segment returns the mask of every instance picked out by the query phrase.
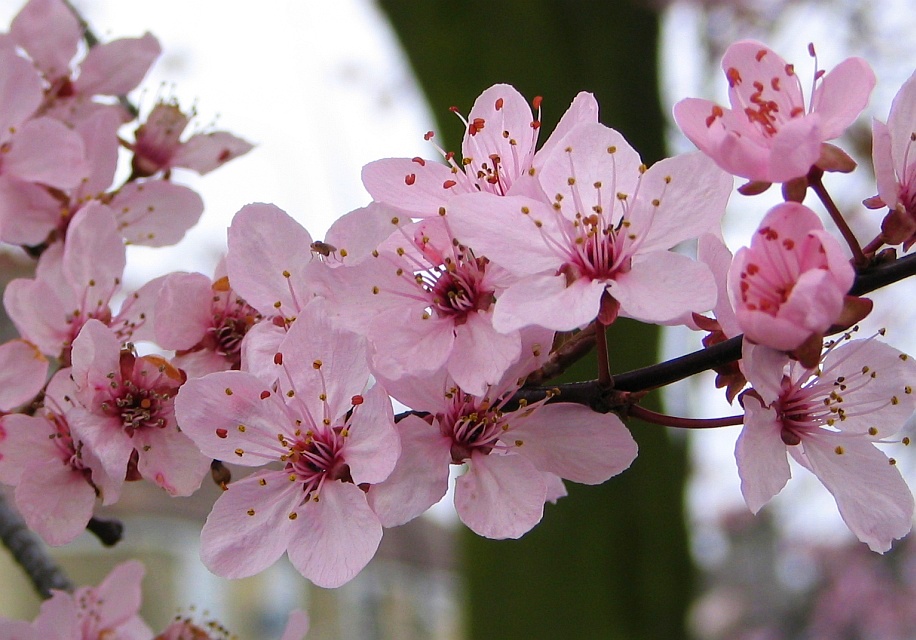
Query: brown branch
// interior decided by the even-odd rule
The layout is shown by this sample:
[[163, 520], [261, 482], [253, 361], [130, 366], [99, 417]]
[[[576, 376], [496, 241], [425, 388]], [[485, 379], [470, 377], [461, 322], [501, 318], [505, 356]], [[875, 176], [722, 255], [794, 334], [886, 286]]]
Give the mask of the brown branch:
[[50, 598], [52, 589], [72, 592], [75, 587], [68, 577], [49, 555], [43, 541], [29, 529], [21, 516], [0, 492], [0, 540], [10, 552], [13, 558], [23, 569], [30, 579], [37, 592], [45, 599]]

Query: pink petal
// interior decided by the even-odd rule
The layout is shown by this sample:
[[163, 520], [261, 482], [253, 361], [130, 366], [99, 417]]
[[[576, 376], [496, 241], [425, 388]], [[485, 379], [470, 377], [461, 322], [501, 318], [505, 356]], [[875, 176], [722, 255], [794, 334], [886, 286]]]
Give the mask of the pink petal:
[[34, 113], [41, 103], [43, 96], [42, 81], [40, 76], [30, 62], [17, 55], [14, 49], [0, 49], [0, 68], [5, 69], [0, 81], [0, 133], [0, 139], [7, 140], [11, 128], [15, 128], [27, 120]]
[[147, 33], [139, 38], [124, 38], [97, 45], [90, 49], [81, 65], [80, 74], [74, 84], [75, 91], [86, 96], [99, 95], [125, 95], [138, 86], [155, 60], [162, 53], [158, 40], [152, 35]]
[[39, 534], [51, 546], [67, 545], [83, 532], [93, 513], [96, 499], [95, 491], [80, 471], [73, 470], [70, 466], [59, 459], [33, 463], [23, 475], [15, 493], [16, 503], [28, 526]]
[[397, 217], [395, 210], [381, 202], [373, 202], [367, 206], [344, 214], [333, 223], [326, 234], [326, 241], [336, 248], [336, 259], [345, 264], [354, 265], [369, 257], [374, 250], [395, 231], [397, 225], [392, 224], [392, 219]]
[[51, 438], [57, 431], [46, 418], [21, 414], [9, 414], [0, 418], [0, 482], [13, 486], [18, 485], [25, 469], [30, 466], [50, 459], [60, 464], [62, 456]]
[[202, 480], [209, 470], [211, 459], [204, 456], [192, 440], [171, 423], [160, 429], [141, 429], [135, 432], [133, 437], [134, 447], [139, 452], [138, 469], [143, 478], [163, 488], [172, 496], [189, 496], [199, 488]]
[[129, 243], [155, 247], [174, 245], [180, 241], [188, 230], [197, 223], [203, 211], [203, 200], [194, 190], [167, 181], [153, 180], [145, 182], [131, 182], [124, 186], [112, 199], [111, 206], [116, 213], [120, 232]]
[[479, 311], [467, 315], [465, 323], [455, 327], [455, 340], [448, 363], [449, 373], [462, 390], [473, 395], [483, 395], [489, 385], [496, 385], [511, 366], [517, 362], [521, 355], [521, 344], [520, 335], [515, 331], [503, 334], [496, 331], [492, 324], [492, 314]]
[[271, 383], [276, 381], [280, 372], [274, 361], [275, 354], [279, 352], [280, 345], [286, 336], [286, 330], [268, 321], [264, 321], [255, 325], [248, 331], [243, 339], [241, 351], [241, 369], [248, 372], [264, 381]]
[[454, 348], [454, 324], [450, 319], [431, 316], [422, 309], [394, 308], [384, 313], [376, 314], [374, 323], [369, 330], [369, 342], [375, 346], [372, 356], [373, 368], [386, 377], [394, 379], [413, 373], [435, 370], [444, 365], [447, 361]]
[[41, 183], [53, 187], [64, 189], [75, 187], [89, 174], [89, 167], [86, 160], [86, 150], [81, 136], [59, 121], [49, 118], [38, 118], [27, 122], [18, 129], [10, 141], [11, 147], [4, 157], [3, 172], [29, 182]]
[[667, 251], [657, 251], [634, 259], [631, 270], [617, 275], [615, 280], [608, 282], [608, 292], [620, 302], [622, 315], [646, 322], [663, 323], [674, 321], [686, 312], [702, 312], [711, 309], [717, 300], [716, 286], [712, 275], [707, 266], [683, 255]]
[[78, 211], [68, 229], [62, 264], [64, 275], [74, 291], [85, 300], [83, 311], [102, 309], [108, 310], [110, 297], [119, 289], [126, 262], [126, 251], [111, 208], [93, 201]]
[[0, 175], [0, 240], [13, 244], [28, 245], [37, 245], [44, 241], [52, 230], [56, 228], [60, 221], [61, 205], [44, 187], [7, 175]]
[[[334, 327], [324, 311], [323, 301], [319, 300], [307, 306], [298, 317], [279, 349], [283, 356], [284, 370], [292, 381], [292, 386], [298, 398], [311, 412], [314, 417], [325, 416], [333, 420], [343, 415], [352, 407], [352, 397], [359, 394], [365, 389], [369, 376], [366, 341], [362, 336], [348, 331], [340, 331]], [[285, 388], [286, 378], [281, 378], [281, 385]], [[319, 399], [323, 394], [327, 400]]]
[[[406, 158], [389, 158], [375, 161], [365, 166], [362, 171], [362, 180], [366, 189], [374, 199], [392, 206], [413, 217], [437, 217], [439, 208], [453, 195], [470, 191], [469, 187], [446, 166], [435, 161], [424, 160], [420, 162]], [[456, 186], [446, 186], [457, 181]]]
[[485, 455], [474, 451], [466, 473], [458, 478], [455, 495], [455, 506], [461, 520], [473, 531], [479, 535], [493, 539], [518, 538], [535, 526], [542, 518], [547, 489], [544, 474], [536, 469], [525, 457], [518, 455]]
[[771, 404], [777, 400], [782, 392], [782, 384], [785, 374], [785, 368], [789, 363], [790, 359], [786, 352], [763, 345], [755, 344], [749, 340], [742, 340], [742, 348], [741, 371], [754, 389], [761, 397], [766, 405]]
[[289, 615], [287, 623], [280, 640], [303, 640], [309, 629], [309, 616], [304, 612], [300, 610], [294, 610]]
[[78, 122], [75, 128], [83, 140], [86, 151], [89, 173], [86, 181], [80, 187], [80, 194], [94, 194], [104, 192], [112, 183], [117, 166], [120, 145], [117, 134], [118, 129], [122, 123], [117, 110], [113, 109], [105, 109], [96, 112], [87, 118]]
[[367, 495], [370, 506], [375, 511], [384, 527], [398, 526], [416, 518], [444, 497], [448, 488], [451, 441], [437, 432], [436, 428], [417, 416], [411, 415], [398, 422], [397, 428], [401, 444], [401, 454], [393, 471], [384, 482], [371, 486]]
[[[797, 118], [783, 124], [772, 139], [764, 181], [773, 182], [784, 182], [807, 174], [820, 155], [821, 143], [826, 137], [822, 128], [819, 114], [815, 113], [803, 118]], [[762, 179], [756, 176], [746, 176], [752, 179]]]
[[287, 214], [273, 205], [251, 204], [242, 208], [235, 216], [228, 232], [229, 251], [226, 260], [227, 268], [232, 288], [251, 305], [263, 314], [271, 316], [281, 313], [288, 317], [295, 317], [308, 300], [307, 288], [303, 280], [304, 269], [312, 257], [308, 249], [313, 241], [310, 234]]
[[638, 247], [637, 252], [641, 254], [670, 249], [682, 241], [698, 237], [707, 232], [721, 237], [721, 222], [733, 184], [733, 178], [702, 153], [696, 152], [662, 160], [650, 167], [641, 177], [637, 199], [632, 205], [627, 219], [631, 222], [629, 233], [637, 236]]
[[126, 624], [131, 624], [139, 611], [142, 601], [141, 583], [145, 572], [144, 566], [138, 560], [123, 562], [115, 567], [98, 586], [95, 590], [98, 600], [97, 622], [100, 628], [118, 628]]
[[555, 148], [563, 143], [568, 134], [577, 126], [581, 124], [598, 122], [598, 104], [593, 94], [583, 91], [576, 96], [562, 117], [553, 131], [537, 153], [533, 164], [536, 168], [540, 168], [546, 158], [550, 156]]
[[155, 320], [155, 333], [156, 341], [162, 348], [180, 350], [189, 349], [201, 341], [212, 323], [212, 301], [213, 295], [212, 282], [207, 276], [197, 273], [174, 273], [167, 276], [162, 285], [159, 295]]
[[201, 559], [208, 569], [223, 577], [238, 578], [253, 575], [269, 567], [283, 555], [290, 543], [293, 527], [299, 525], [289, 518], [289, 514], [295, 511], [303, 498], [301, 484], [288, 482], [284, 473], [276, 471], [262, 471], [230, 484], [217, 500], [201, 532]]
[[291, 532], [288, 553], [293, 566], [315, 585], [326, 588], [335, 588], [344, 584], [357, 575], [374, 556], [382, 536], [382, 528], [377, 517], [368, 505], [365, 493], [354, 484], [328, 481], [323, 485], [318, 499], [310, 501], [296, 511], [299, 515]]
[[35, 345], [23, 340], [14, 340], [0, 345], [0, 411], [9, 411], [34, 398], [44, 385], [47, 379], [49, 363]]
[[889, 463], [888, 458], [866, 439], [837, 437], [824, 432], [822, 436], [804, 439], [805, 454], [814, 472], [833, 495], [843, 519], [859, 540], [866, 542], [871, 550], [882, 553], [890, 549], [892, 540], [901, 538], [911, 531], [914, 506], [913, 495], [896, 466]]
[[872, 155], [877, 186], [879, 196], [885, 205], [893, 209], [900, 202], [899, 195], [900, 186], [896, 175], [892, 153], [892, 147], [893, 141], [888, 126], [873, 118], [872, 125]]
[[557, 331], [570, 331], [584, 326], [596, 318], [599, 311], [600, 301], [608, 282], [583, 278], [575, 280], [568, 287], [564, 276], [532, 276], [511, 287], [503, 293], [497, 301], [493, 316], [493, 323], [497, 331], [506, 332], [514, 331], [528, 325], [536, 325]]
[[750, 39], [731, 44], [724, 54], [721, 66], [729, 80], [729, 96], [732, 108], [736, 111], [743, 111], [745, 105], [753, 104], [754, 96], [759, 93], [758, 100], [776, 103], [781, 118], [789, 119], [794, 109], [804, 108], [804, 99], [798, 74], [788, 72], [790, 67], [783, 58], [762, 43]]
[[69, 76], [69, 63], [76, 54], [82, 31], [77, 20], [64, 4], [58, 0], [30, 0], [13, 20], [10, 27], [10, 34], [15, 41], [26, 50], [36, 64], [51, 80]]
[[179, 147], [172, 161], [172, 166], [189, 168], [202, 175], [214, 170], [229, 161], [247, 153], [254, 148], [252, 144], [227, 132], [219, 132], [200, 133], [193, 136]]
[[852, 57], [844, 60], [823, 77], [812, 97], [810, 111], [816, 112], [821, 118], [823, 140], [830, 140], [840, 136], [856, 119], [866, 107], [871, 93], [876, 83], [876, 79], [873, 71], [863, 58]]
[[739, 475], [741, 479], [741, 491], [750, 510], [755, 514], [774, 496], [782, 490], [791, 475], [786, 452], [786, 447], [781, 438], [781, 426], [774, 410], [763, 407], [758, 399], [751, 395], [744, 395], [745, 425], [737, 440], [735, 452]]
[[43, 354], [53, 357], [58, 357], [63, 347], [71, 338], [69, 328], [64, 319], [67, 312], [70, 308], [65, 306], [51, 286], [40, 280], [31, 280], [19, 278], [10, 282], [5, 289], [3, 299], [5, 309], [21, 335], [26, 339], [37, 345]]
[[72, 376], [86, 399], [86, 406], [90, 405], [95, 392], [94, 384], [104, 389], [109, 383], [108, 374], [120, 370], [119, 357], [122, 343], [109, 328], [96, 319], [90, 319], [85, 324], [74, 341], [71, 354], [72, 366]]
[[[887, 121], [887, 125], [893, 145], [892, 147], [893, 165], [897, 171], [899, 179], [909, 181], [910, 177], [908, 167], [912, 167], [916, 161], [910, 153], [908, 157], [908, 150], [912, 147], [911, 135], [916, 117], [916, 72], [902, 85], [894, 98]], [[908, 158], [908, 166], [904, 160]]]
[[366, 483], [374, 484], [384, 481], [392, 472], [400, 454], [400, 444], [394, 421], [391, 401], [383, 387], [377, 384], [361, 395], [362, 403], [353, 407], [348, 429], [349, 434], [344, 455], [351, 472], [353, 482], [359, 485]]
[[591, 212], [594, 206], [600, 207], [604, 214], [615, 222], [620, 219], [622, 212], [618, 194], [623, 193], [634, 197], [641, 173], [640, 169], [642, 162], [638, 154], [620, 133], [599, 123], [586, 123], [574, 128], [564, 139], [562, 148], [557, 148], [545, 161], [539, 177], [545, 192], [555, 201], [557, 195], [562, 196], [562, 214], [573, 221], [577, 212]]
[[519, 417], [505, 438], [518, 447], [518, 453], [528, 459], [541, 471], [546, 471], [568, 480], [588, 484], [599, 484], [627, 469], [637, 455], [637, 444], [617, 415], [597, 413], [585, 406], [565, 403], [544, 405], [527, 418]]
[[277, 459], [289, 451], [278, 444], [277, 433], [291, 433], [294, 419], [289, 416], [282, 399], [270, 389], [269, 385], [248, 373], [236, 371], [224, 371], [189, 380], [181, 387], [175, 399], [175, 413], [179, 427], [196, 445], [204, 455], [214, 459], [227, 460], [243, 466], [259, 466]]

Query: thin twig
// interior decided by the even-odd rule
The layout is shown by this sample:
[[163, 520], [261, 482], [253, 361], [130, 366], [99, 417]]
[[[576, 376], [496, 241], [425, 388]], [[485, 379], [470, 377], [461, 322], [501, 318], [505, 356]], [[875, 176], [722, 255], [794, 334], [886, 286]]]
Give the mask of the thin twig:
[[72, 592], [75, 587], [68, 577], [50, 556], [42, 540], [28, 528], [21, 516], [0, 492], [0, 540], [12, 555], [14, 560], [21, 566], [30, 579], [37, 592], [45, 599], [50, 598], [52, 589]]

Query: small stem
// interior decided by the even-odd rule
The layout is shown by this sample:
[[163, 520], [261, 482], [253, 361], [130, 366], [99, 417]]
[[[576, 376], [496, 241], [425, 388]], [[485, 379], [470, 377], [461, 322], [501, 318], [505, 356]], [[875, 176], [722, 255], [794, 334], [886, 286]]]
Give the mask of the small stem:
[[51, 589], [73, 592], [75, 586], [64, 572], [48, 554], [43, 541], [29, 529], [19, 513], [9, 504], [4, 495], [0, 492], [0, 540], [11, 553], [13, 558], [23, 569], [30, 579], [37, 592], [45, 599], [51, 598]]
[[606, 332], [608, 327], [596, 319], [595, 323], [596, 327], [596, 344], [598, 363], [598, 386], [608, 388], [613, 387], [613, 382], [610, 371]]
[[819, 169], [813, 169], [809, 174], [809, 184], [823, 204], [852, 252], [854, 265], [860, 267], [866, 266], [868, 261], [863, 252], [858, 241], [824, 186], [822, 180], [823, 171]]
[[879, 233], [874, 239], [863, 248], [863, 252], [866, 256], [873, 255], [879, 248], [885, 244], [884, 237], [883, 233]]
[[569, 338], [559, 346], [557, 350], [550, 355], [548, 359], [539, 369], [528, 376], [526, 380], [527, 385], [539, 385], [563, 373], [567, 368], [587, 354], [596, 345], [597, 324], [593, 323]]
[[679, 417], [662, 414], [652, 411], [637, 404], [633, 404], [629, 408], [628, 415], [650, 423], [679, 428], [694, 429], [716, 428], [743, 424], [744, 415], [739, 415], [708, 419], [699, 419]]

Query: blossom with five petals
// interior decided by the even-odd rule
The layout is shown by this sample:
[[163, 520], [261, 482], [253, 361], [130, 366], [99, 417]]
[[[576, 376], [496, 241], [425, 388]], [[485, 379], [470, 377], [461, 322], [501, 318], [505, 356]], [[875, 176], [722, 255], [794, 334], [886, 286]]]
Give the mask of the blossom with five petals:
[[382, 537], [382, 525], [367, 501], [363, 487], [383, 481], [393, 470], [400, 448], [388, 394], [379, 384], [365, 391], [369, 379], [364, 338], [333, 328], [318, 303], [312, 303], [303, 310], [276, 352], [278, 388], [244, 371], [216, 372], [187, 382], [178, 395], [175, 408], [183, 430], [207, 456], [255, 467], [278, 461], [283, 468], [258, 472], [232, 483], [216, 502], [202, 532], [202, 559], [211, 571], [226, 577], [244, 577], [263, 571], [287, 551], [293, 565], [317, 586], [337, 587], [351, 580], [372, 558]]
[[846, 341], [847, 335], [839, 346], [835, 343], [826, 350], [818, 369], [808, 369], [794, 361], [790, 363], [778, 398], [768, 405], [752, 392], [742, 395], [746, 413], [735, 451], [744, 499], [754, 514], [781, 490], [791, 476], [787, 453], [817, 476], [834, 497], [842, 517], [853, 533], [874, 551], [883, 552], [890, 548], [892, 540], [903, 537], [912, 527], [914, 498], [893, 461], [873, 445], [897, 434], [916, 407], [912, 391], [916, 378], [916, 363], [906, 355], [874, 339]]
[[866, 62], [859, 58], [848, 58], [827, 74], [815, 72], [813, 93], [807, 106], [795, 68], [762, 43], [746, 40], [732, 44], [723, 57], [722, 66], [729, 84], [730, 110], [705, 99], [686, 98], [674, 106], [674, 118], [685, 135], [701, 150], [731, 174], [762, 182], [783, 182], [805, 175], [820, 157], [822, 143], [840, 136], [864, 109], [875, 83], [875, 76]]
[[680, 242], [708, 232], [716, 233], [732, 186], [731, 178], [698, 152], [663, 160], [646, 169], [636, 152], [619, 133], [600, 124], [584, 124], [575, 128], [545, 161], [539, 183], [553, 199], [552, 205], [520, 196], [498, 197], [484, 193], [459, 196], [448, 203], [447, 219], [457, 239], [519, 278], [496, 301], [493, 323], [498, 331], [507, 332], [532, 324], [560, 331], [573, 330], [597, 318], [610, 325], [618, 314], [652, 323], [677, 322], [685, 313], [707, 311], [716, 302], [716, 288], [709, 268], [685, 256], [668, 250]]

